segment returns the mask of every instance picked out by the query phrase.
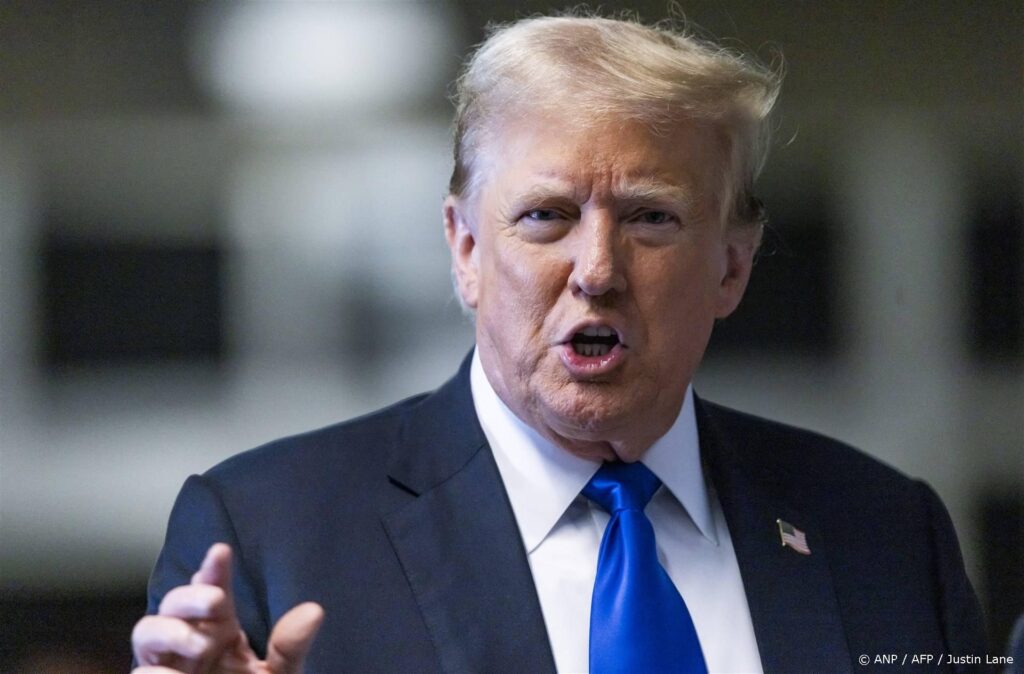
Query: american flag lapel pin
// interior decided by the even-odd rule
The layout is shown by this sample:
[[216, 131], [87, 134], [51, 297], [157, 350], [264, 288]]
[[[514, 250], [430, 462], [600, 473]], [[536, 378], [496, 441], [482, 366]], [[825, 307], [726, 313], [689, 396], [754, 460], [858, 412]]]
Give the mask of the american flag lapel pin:
[[778, 518], [777, 521], [782, 547], [788, 547], [801, 554], [808, 555], [812, 554], [808, 546], [805, 532], [797, 528], [791, 524]]

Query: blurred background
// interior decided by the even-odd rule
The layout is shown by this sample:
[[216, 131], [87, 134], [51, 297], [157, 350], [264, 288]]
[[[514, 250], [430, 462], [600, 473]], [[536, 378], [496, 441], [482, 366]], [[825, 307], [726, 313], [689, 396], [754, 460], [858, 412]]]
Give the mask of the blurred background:
[[[472, 343], [472, 329], [452, 298], [439, 209], [450, 170], [448, 85], [487, 24], [563, 7], [549, 2], [167, 2], [6, 0], [0, 11], [0, 671], [110, 671], [127, 669], [131, 625], [144, 611], [146, 577], [160, 547], [170, 506], [183, 480], [228, 456], [274, 438], [344, 419], [438, 385], [453, 372]], [[837, 436], [934, 485], [952, 512], [971, 576], [986, 608], [995, 653], [1002, 653], [1012, 618], [1024, 609], [1024, 45], [1024, 6], [1020, 2], [695, 0], [680, 5], [687, 17], [728, 45], [788, 62], [775, 145], [760, 191], [774, 223], [744, 306], [719, 328], [696, 388], [710, 399]], [[602, 3], [608, 11], [631, 9], [648, 21], [668, 15], [666, 2]]]

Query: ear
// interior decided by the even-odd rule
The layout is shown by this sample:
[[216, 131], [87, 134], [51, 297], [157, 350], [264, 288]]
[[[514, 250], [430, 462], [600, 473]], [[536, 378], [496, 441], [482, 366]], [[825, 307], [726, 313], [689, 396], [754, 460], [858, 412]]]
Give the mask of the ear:
[[476, 237], [466, 213], [468, 206], [467, 201], [450, 194], [445, 200], [443, 206], [443, 214], [446, 238], [450, 250], [454, 277], [458, 291], [465, 305], [473, 309], [477, 309], [479, 288], [478, 283], [478, 256], [476, 252]]
[[738, 306], [744, 294], [751, 275], [754, 256], [761, 240], [761, 227], [732, 226], [723, 236], [724, 254], [723, 273], [718, 290], [716, 318], [722, 319], [730, 315]]

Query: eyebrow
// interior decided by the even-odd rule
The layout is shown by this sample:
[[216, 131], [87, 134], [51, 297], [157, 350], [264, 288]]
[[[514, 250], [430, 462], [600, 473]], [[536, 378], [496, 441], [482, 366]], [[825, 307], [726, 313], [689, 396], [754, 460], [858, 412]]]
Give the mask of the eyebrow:
[[613, 189], [617, 200], [629, 202], [653, 202], [678, 204], [688, 209], [695, 206], [696, 198], [692, 191], [681, 186], [667, 183], [654, 179], [641, 179], [637, 180], [629, 180], [623, 185], [616, 185]]
[[556, 201], [578, 201], [574, 192], [568, 185], [541, 184], [530, 187], [524, 191], [516, 195], [512, 200], [517, 206], [527, 206]]
[[[666, 183], [660, 180], [643, 178], [645, 179], [628, 179], [613, 187], [613, 193], [616, 201], [631, 203], [669, 203], [682, 206], [686, 210], [695, 206], [696, 199], [692, 191], [680, 186]], [[567, 201], [578, 202], [581, 197], [573, 188], [571, 181], [557, 181], [550, 183], [533, 185], [512, 199], [516, 205], [521, 207], [555, 201]]]

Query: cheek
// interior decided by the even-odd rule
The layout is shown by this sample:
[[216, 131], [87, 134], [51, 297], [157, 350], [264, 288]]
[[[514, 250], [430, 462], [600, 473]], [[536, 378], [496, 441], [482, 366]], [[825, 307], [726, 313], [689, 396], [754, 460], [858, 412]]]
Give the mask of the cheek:
[[534, 318], [536, 323], [541, 323], [560, 294], [565, 284], [560, 279], [560, 269], [563, 265], [551, 256], [531, 249], [524, 244], [513, 244], [515, 250], [495, 257], [492, 277], [495, 281], [491, 285], [491, 292], [500, 297], [499, 302], [523, 318]]
[[645, 286], [648, 290], [638, 288], [637, 300], [644, 308], [643, 312], [650, 327], [652, 341], [663, 344], [689, 346], [694, 339], [699, 339], [713, 325], [717, 302], [718, 278], [714, 261], [700, 255], [691, 255], [682, 260], [677, 255], [657, 262], [650, 261], [643, 267], [647, 282]]
[[505, 353], [520, 353], [524, 359], [531, 353], [547, 348], [550, 335], [545, 334], [545, 323], [553, 314], [552, 309], [557, 302], [565, 283], [561, 280], [564, 264], [519, 242], [505, 242], [500, 254], [490, 255], [482, 274], [481, 303], [478, 314], [486, 315], [491, 339], [505, 346]]

